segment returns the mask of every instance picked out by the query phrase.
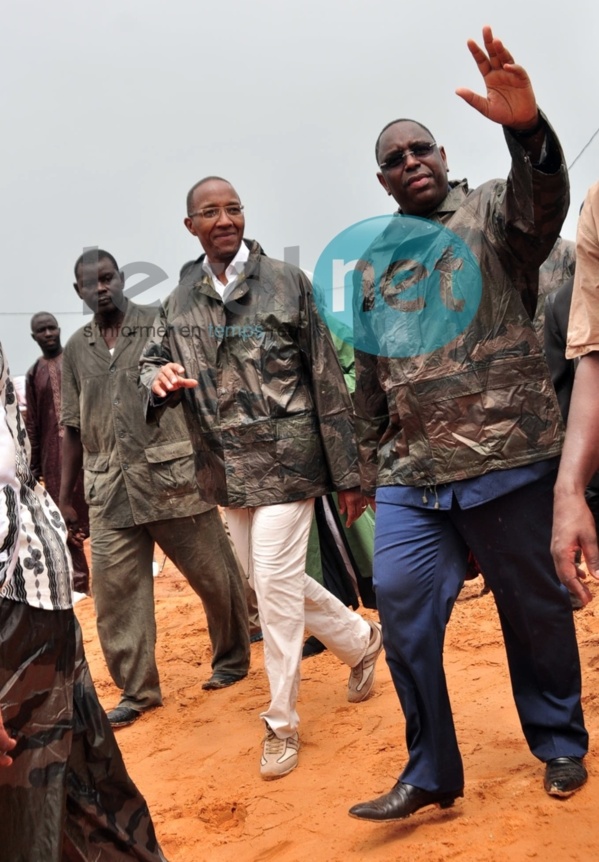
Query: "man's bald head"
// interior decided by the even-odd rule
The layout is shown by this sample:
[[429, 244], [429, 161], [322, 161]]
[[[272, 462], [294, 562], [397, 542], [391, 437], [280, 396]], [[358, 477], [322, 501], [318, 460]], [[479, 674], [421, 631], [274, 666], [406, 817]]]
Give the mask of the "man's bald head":
[[227, 180], [218, 176], [208, 176], [201, 179], [192, 186], [187, 195], [186, 202], [187, 215], [189, 216], [193, 211], [193, 203], [196, 190], [200, 188], [207, 183], [215, 181], [226, 184], [233, 188], [231, 183]]
[[230, 182], [222, 177], [208, 176], [196, 183], [187, 195], [188, 216], [183, 220], [187, 230], [199, 240], [211, 265], [226, 267], [234, 259], [242, 242], [245, 224], [242, 205], [238, 194]]

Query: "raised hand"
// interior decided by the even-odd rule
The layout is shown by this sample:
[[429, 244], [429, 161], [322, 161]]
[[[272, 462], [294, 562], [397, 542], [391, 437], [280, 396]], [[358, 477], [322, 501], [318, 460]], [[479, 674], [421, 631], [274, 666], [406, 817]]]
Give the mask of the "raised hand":
[[523, 67], [514, 63], [513, 57], [500, 40], [495, 38], [490, 27], [486, 26], [482, 30], [485, 50], [481, 49], [474, 40], [468, 40], [468, 47], [482, 75], [487, 91], [486, 97], [480, 95], [467, 88], [457, 88], [455, 93], [486, 117], [494, 122], [517, 130], [524, 131], [534, 128], [538, 121], [538, 110], [534, 93], [529, 77]]

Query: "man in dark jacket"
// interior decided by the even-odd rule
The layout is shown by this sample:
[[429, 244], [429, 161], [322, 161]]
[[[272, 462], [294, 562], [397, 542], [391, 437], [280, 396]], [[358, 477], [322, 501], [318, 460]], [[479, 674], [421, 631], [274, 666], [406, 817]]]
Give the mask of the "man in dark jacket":
[[212, 674], [201, 686], [209, 691], [233, 684], [246, 677], [249, 665], [249, 631], [240, 570], [216, 507], [202, 501], [196, 483], [192, 450], [181, 409], [170, 410], [160, 425], [146, 423], [138, 395], [138, 362], [157, 310], [137, 305], [124, 297], [124, 280], [111, 253], [102, 250], [89, 250], [75, 262], [76, 291], [95, 316], [69, 339], [64, 351], [62, 382], [63, 461], [60, 508], [70, 531], [78, 531], [77, 513], [72, 504], [73, 489], [83, 463], [86, 493], [90, 511], [93, 588], [99, 638], [111, 676], [122, 692], [119, 704], [107, 714], [113, 727], [123, 727], [137, 720], [143, 712], [163, 703], [155, 654], [156, 633], [152, 569], [154, 543], [158, 544], [203, 601], [213, 651]]
[[351, 402], [328, 330], [316, 311], [310, 282], [301, 270], [266, 256], [257, 242], [243, 239], [243, 208], [236, 190], [223, 178], [209, 177], [197, 183], [188, 194], [186, 228], [199, 239], [206, 253], [183, 269], [180, 284], [165, 302], [166, 325], [146, 347], [141, 379], [151, 389], [153, 405], [160, 405], [164, 398], [181, 395], [195, 452], [198, 484], [206, 498], [225, 506], [228, 524], [238, 556], [256, 592], [265, 645], [265, 664], [271, 691], [271, 703], [262, 715], [266, 728], [260, 771], [265, 780], [284, 776], [297, 766], [299, 747], [297, 701], [305, 626], [351, 668], [347, 697], [352, 703], [364, 700], [372, 689], [375, 663], [382, 648], [380, 627], [352, 611], [305, 573], [306, 551], [315, 497], [337, 490], [341, 509], [353, 522], [365, 508], [359, 490]]
[[485, 52], [471, 40], [468, 45], [486, 84], [487, 99], [461, 88], [457, 94], [503, 128], [513, 162], [508, 181], [493, 180], [471, 191], [466, 182], [448, 183], [446, 154], [423, 124], [409, 120], [394, 121], [383, 129], [376, 146], [380, 182], [401, 208], [360, 266], [364, 274], [356, 300], [357, 383], [355, 402], [363, 491], [376, 498], [375, 585], [389, 666], [406, 718], [408, 762], [393, 790], [380, 798], [352, 807], [351, 815], [368, 820], [395, 820], [433, 803], [448, 808], [463, 794], [464, 778], [443, 667], [444, 631], [464, 578], [468, 548], [474, 553], [494, 594], [501, 621], [516, 704], [529, 748], [546, 766], [544, 787], [551, 795], [569, 796], [587, 780], [583, 761], [588, 742], [580, 702], [580, 668], [570, 603], [557, 579], [549, 550], [553, 485], [562, 432], [559, 409], [533, 325], [539, 267], [555, 242], [568, 206], [567, 175], [559, 143], [538, 107], [527, 75], [487, 27], [483, 30]]

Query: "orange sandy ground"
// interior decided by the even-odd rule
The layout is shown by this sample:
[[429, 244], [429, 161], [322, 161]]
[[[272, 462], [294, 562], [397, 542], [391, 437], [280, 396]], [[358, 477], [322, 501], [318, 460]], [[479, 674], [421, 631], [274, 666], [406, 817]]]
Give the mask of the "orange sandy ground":
[[[263, 782], [257, 769], [263, 728], [257, 715], [269, 702], [262, 643], [252, 646], [252, 668], [247, 679], [223, 691], [203, 692], [200, 685], [210, 674], [210, 648], [202, 606], [181, 576], [168, 563], [156, 581], [157, 651], [165, 706], [143, 716], [136, 724], [117, 733], [130, 772], [146, 796], [168, 862], [362, 862], [366, 860], [521, 862], [528, 860], [595, 860], [599, 858], [599, 759], [596, 753], [599, 734], [599, 600], [575, 614], [583, 667], [584, 703], [592, 745], [587, 761], [591, 779], [583, 790], [568, 800], [550, 799], [542, 789], [543, 766], [530, 755], [522, 736], [510, 692], [502, 643], [492, 596], [479, 597], [480, 581], [467, 583], [454, 611], [447, 636], [446, 667], [466, 774], [466, 795], [451, 810], [427, 809], [400, 823], [379, 825], [348, 818], [350, 805], [390, 790], [405, 758], [403, 721], [384, 658], [380, 659], [374, 696], [362, 704], [350, 705], [345, 696], [347, 669], [328, 652], [302, 662], [300, 766], [284, 779]], [[102, 703], [107, 710], [117, 703], [118, 693], [106, 671], [96, 635], [92, 600], [86, 599], [77, 604], [87, 655]]]

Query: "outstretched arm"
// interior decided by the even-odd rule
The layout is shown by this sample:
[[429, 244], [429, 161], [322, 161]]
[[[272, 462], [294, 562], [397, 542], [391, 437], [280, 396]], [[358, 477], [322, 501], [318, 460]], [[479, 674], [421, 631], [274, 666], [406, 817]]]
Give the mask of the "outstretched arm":
[[185, 369], [178, 363], [169, 362], [159, 368], [156, 373], [151, 384], [151, 390], [154, 395], [163, 398], [175, 391], [182, 388], [194, 388], [199, 385], [196, 379], [184, 377]]
[[469, 104], [490, 120], [520, 132], [532, 131], [538, 124], [538, 111], [535, 95], [529, 78], [523, 67], [515, 63], [511, 53], [506, 49], [501, 41], [493, 36], [491, 27], [485, 26], [483, 30], [484, 50], [473, 40], [469, 40], [467, 44], [482, 76], [486, 89], [486, 96], [480, 95], [465, 87], [458, 88], [455, 92]]
[[144, 413], [157, 407], [157, 399], [168, 399], [172, 407], [180, 400], [168, 398], [179, 390], [198, 387], [198, 381], [194, 378], [186, 377], [185, 369], [180, 363], [173, 361], [169, 337], [170, 328], [167, 321], [168, 305], [168, 299], [165, 307], [160, 309], [153, 327], [153, 332], [146, 344], [140, 358], [140, 385], [145, 392], [144, 401]]

